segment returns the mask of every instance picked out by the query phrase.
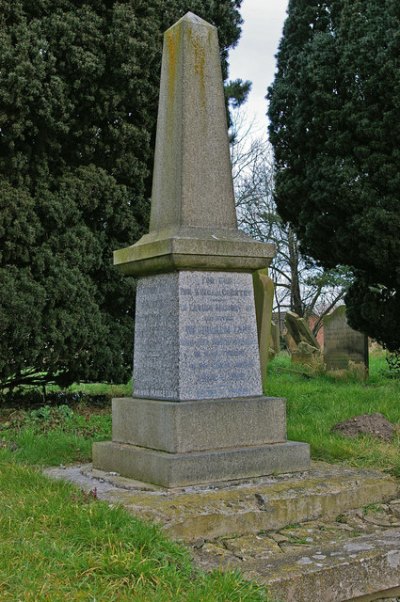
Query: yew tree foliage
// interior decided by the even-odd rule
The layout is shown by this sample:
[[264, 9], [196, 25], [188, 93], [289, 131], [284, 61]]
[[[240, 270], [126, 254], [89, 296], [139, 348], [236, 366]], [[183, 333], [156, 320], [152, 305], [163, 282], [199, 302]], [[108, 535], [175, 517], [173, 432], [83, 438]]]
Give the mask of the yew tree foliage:
[[112, 266], [112, 250], [135, 243], [147, 226], [157, 108], [163, 32], [189, 9], [218, 26], [225, 70], [228, 47], [238, 39], [240, 31], [239, 0], [169, 0], [78, 0], [0, 0], [0, 380], [2, 384], [45, 380], [67, 384], [77, 380], [123, 381], [128, 378], [132, 356], [134, 280], [120, 276]]
[[293, 225], [301, 241], [303, 251], [317, 259], [327, 269], [340, 264], [353, 267], [355, 280], [346, 297], [349, 317], [352, 326], [367, 333], [393, 350], [400, 349], [400, 24], [400, 3], [396, 0], [291, 0], [278, 53], [278, 71], [273, 85], [269, 90], [270, 134], [276, 161], [276, 193], [278, 209], [283, 218]]

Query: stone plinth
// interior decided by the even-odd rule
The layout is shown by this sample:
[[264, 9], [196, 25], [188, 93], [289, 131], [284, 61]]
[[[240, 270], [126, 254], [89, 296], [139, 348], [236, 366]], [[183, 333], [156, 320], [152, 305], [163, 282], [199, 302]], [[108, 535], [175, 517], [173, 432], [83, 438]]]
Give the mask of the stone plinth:
[[115, 472], [124, 476], [166, 487], [173, 487], [252, 478], [282, 472], [295, 472], [308, 470], [310, 461], [309, 445], [286, 440], [285, 399], [260, 397], [181, 401], [132, 398], [113, 399], [113, 441], [93, 444], [93, 467], [105, 471]]
[[168, 487], [174, 487], [242, 479], [254, 478], [263, 475], [286, 472], [289, 466], [292, 473], [309, 469], [309, 446], [303, 443], [290, 442], [250, 447], [244, 447], [175, 454], [114, 442], [95, 443], [93, 450], [93, 467], [108, 471], [117, 472], [124, 476]]
[[212, 400], [200, 400], [181, 402], [166, 402], [158, 400], [131, 398], [113, 399], [113, 426], [112, 435], [113, 441], [146, 447], [170, 453], [186, 453], [186, 452], [262, 445], [277, 442], [281, 443], [286, 442], [286, 423], [285, 400], [280, 398], [259, 397]]

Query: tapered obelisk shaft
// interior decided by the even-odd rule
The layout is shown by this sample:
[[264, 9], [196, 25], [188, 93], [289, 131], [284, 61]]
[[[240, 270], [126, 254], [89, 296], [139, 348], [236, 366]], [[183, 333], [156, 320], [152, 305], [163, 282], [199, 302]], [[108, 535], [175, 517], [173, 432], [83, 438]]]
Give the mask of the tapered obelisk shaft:
[[223, 84], [217, 33], [216, 28], [190, 12], [165, 32], [162, 65], [153, 180], [150, 226], [149, 232], [133, 246], [114, 252], [114, 261], [123, 273], [137, 275], [185, 269], [218, 269], [247, 272], [266, 267], [274, 254], [273, 245], [256, 242], [237, 229]]
[[217, 32], [215, 27], [190, 12], [189, 12], [165, 33], [153, 182], [150, 232], [176, 225], [203, 228], [237, 229], [227, 130], [227, 122]]

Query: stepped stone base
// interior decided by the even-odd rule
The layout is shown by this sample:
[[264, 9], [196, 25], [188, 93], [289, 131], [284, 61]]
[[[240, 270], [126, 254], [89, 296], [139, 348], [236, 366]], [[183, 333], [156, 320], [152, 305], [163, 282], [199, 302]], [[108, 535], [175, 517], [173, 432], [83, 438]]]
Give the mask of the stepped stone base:
[[[400, 495], [399, 485], [394, 478], [372, 470], [333, 466], [320, 463], [311, 463], [310, 470], [303, 473], [287, 474], [258, 478], [250, 481], [223, 482], [210, 487], [202, 485], [167, 490], [102, 471], [85, 467], [83, 473], [92, 478], [100, 495], [100, 489], [96, 478], [108, 484], [113, 492], [108, 500], [120, 502], [133, 513], [159, 523], [172, 538], [188, 542], [199, 540], [214, 540], [219, 537], [252, 536], [260, 532], [280, 530], [288, 525], [313, 520], [333, 521], [345, 512], [356, 508], [390, 500]], [[61, 474], [66, 476], [65, 468]], [[117, 494], [118, 487], [122, 488]]]
[[[392, 477], [375, 470], [344, 467], [312, 462], [308, 472], [264, 477], [246, 481], [223, 482], [213, 486], [203, 485], [167, 489], [117, 475], [114, 471], [108, 472], [96, 469], [90, 465], [46, 469], [46, 474], [54, 478], [70, 480], [89, 492], [96, 488], [97, 497], [113, 504], [120, 504], [133, 514], [158, 523], [172, 538], [187, 542], [206, 541], [242, 536], [255, 539], [257, 533], [276, 532], [288, 526], [309, 521], [334, 521], [339, 515], [342, 521], [347, 521], [345, 513], [361, 507], [367, 508], [371, 506], [370, 527], [375, 530], [375, 523], [386, 523], [391, 527], [400, 527], [400, 500], [391, 503], [395, 512], [394, 522], [384, 520], [376, 512], [375, 504], [388, 503], [400, 496], [400, 483]], [[343, 522], [338, 524], [344, 534], [360, 531], [357, 511], [352, 520], [356, 523], [353, 530]], [[316, 529], [319, 535], [327, 534], [328, 542], [336, 535], [329, 536], [330, 529]], [[293, 535], [303, 538], [304, 534], [294, 531]]]
[[183, 487], [168, 490], [94, 469], [89, 465], [46, 469], [47, 476], [69, 480], [111, 504], [120, 504], [134, 515], [158, 523], [171, 537], [192, 543], [191, 552], [198, 565], [206, 570], [240, 570], [244, 577], [267, 585], [271, 600], [283, 602], [347, 602], [351, 600], [367, 602], [400, 597], [400, 516], [399, 481], [378, 471], [312, 463], [310, 470], [304, 473], [279, 475], [245, 481]]
[[223, 449], [199, 452], [179, 453], [174, 454], [116, 442], [102, 442], [93, 445], [93, 468], [115, 472], [123, 476], [146, 482], [153, 483], [166, 487], [175, 487], [232, 480], [252, 478], [275, 473], [304, 471], [309, 467], [310, 457], [309, 446], [303, 443], [291, 442], [268, 444], [260, 446]]
[[227, 448], [258, 446], [269, 443], [281, 443], [286, 441], [286, 405], [284, 399], [258, 396], [250, 398], [243, 398], [170, 402], [152, 399], [132, 398], [113, 399], [112, 416], [113, 429], [112, 440], [119, 443], [125, 443], [171, 453], [180, 453]]
[[118, 473], [122, 476], [167, 487], [175, 487], [258, 477], [275, 473], [303, 471], [309, 469], [310, 459], [309, 445], [304, 443], [287, 442], [285, 399], [256, 396], [243, 398], [184, 401], [163, 401], [155, 399], [131, 398], [114, 399], [112, 413], [113, 431], [112, 442], [95, 443], [93, 447], [93, 464], [96, 469]]

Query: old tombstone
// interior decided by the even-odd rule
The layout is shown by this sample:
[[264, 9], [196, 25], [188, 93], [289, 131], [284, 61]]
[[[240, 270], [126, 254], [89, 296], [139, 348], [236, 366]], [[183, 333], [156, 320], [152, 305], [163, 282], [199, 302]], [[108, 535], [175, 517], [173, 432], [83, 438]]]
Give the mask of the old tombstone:
[[287, 331], [286, 336], [286, 340], [291, 356], [293, 363], [297, 363], [309, 365], [314, 367], [320, 364], [321, 360], [321, 352], [319, 344], [315, 337], [312, 333], [305, 319], [300, 317], [295, 312], [287, 311], [285, 318], [285, 324]]
[[263, 389], [265, 389], [266, 383], [266, 373], [268, 361], [275, 353], [273, 349], [272, 330], [272, 316], [274, 289], [274, 285], [272, 280], [268, 275], [268, 269], [267, 268], [253, 272], [253, 284], [255, 301], [257, 329], [260, 360]]
[[324, 317], [323, 321], [324, 331], [324, 360], [327, 371], [345, 371], [349, 370], [360, 375], [361, 377], [365, 377], [368, 372], [368, 337], [361, 333], [352, 329], [347, 323], [345, 306], [339, 306], [332, 312]]
[[134, 397], [113, 400], [113, 441], [94, 444], [93, 467], [167, 487], [253, 477], [279, 472], [305, 470], [309, 465], [309, 446], [286, 440], [285, 399], [263, 397], [262, 393], [252, 277], [252, 272], [268, 266], [274, 253], [273, 245], [256, 242], [237, 230], [219, 50], [216, 29], [192, 13], [188, 13], [165, 33], [149, 234], [132, 246], [115, 252], [114, 263], [123, 273], [138, 276], [134, 347]]

